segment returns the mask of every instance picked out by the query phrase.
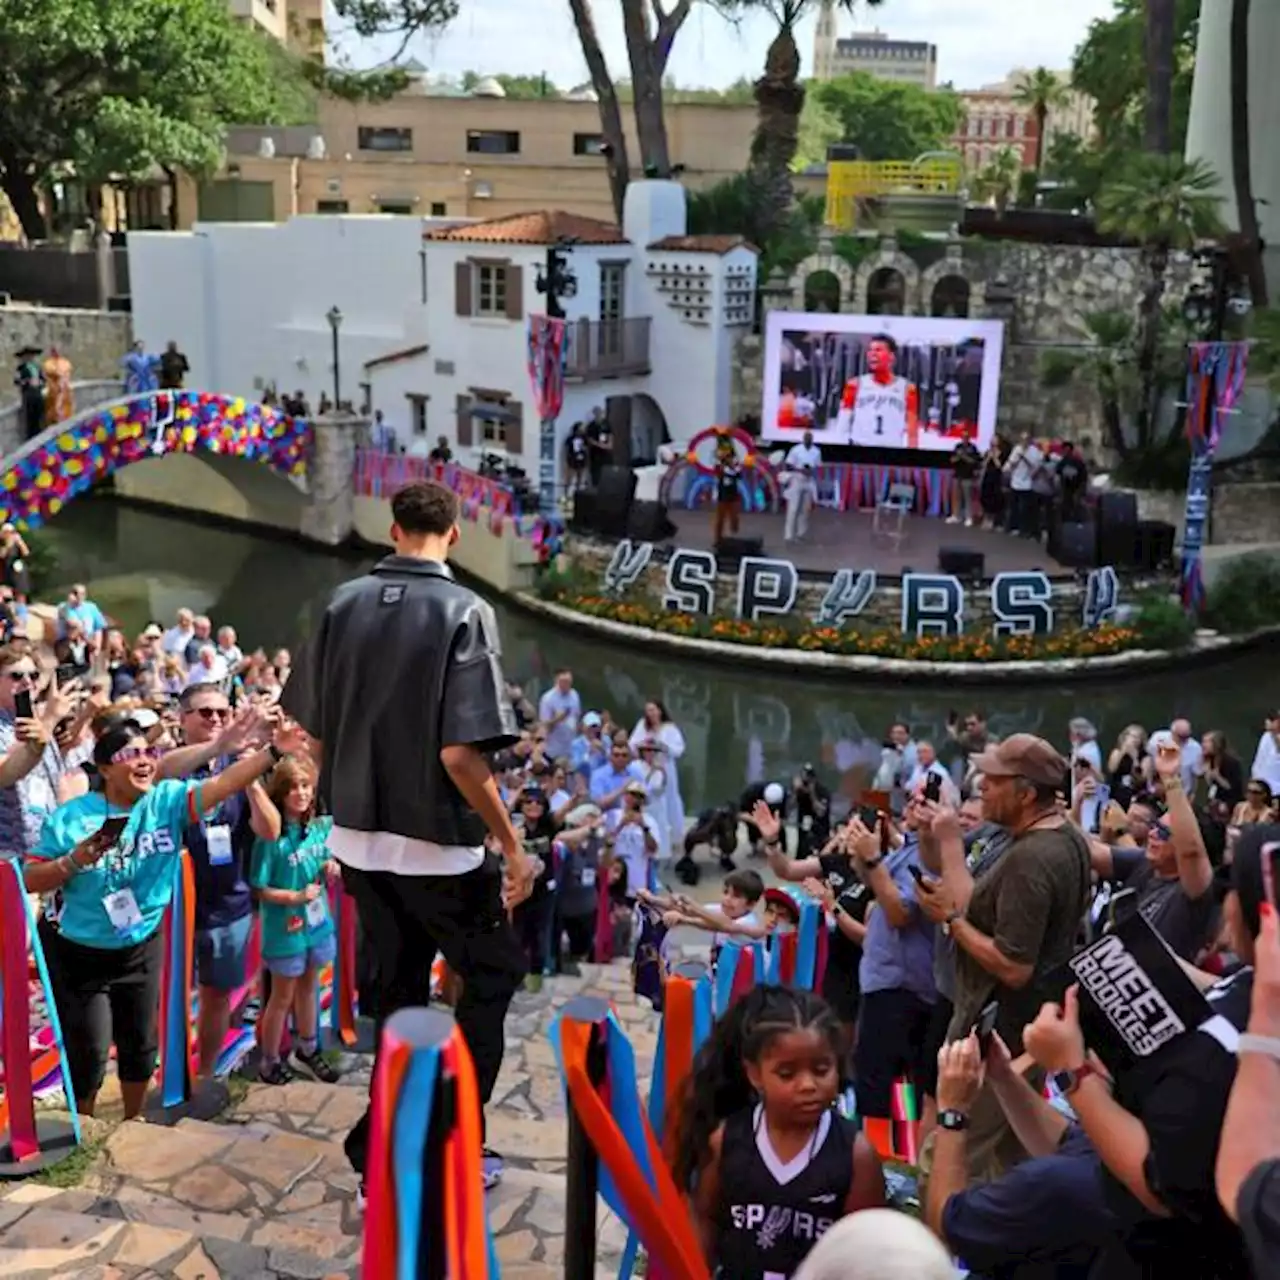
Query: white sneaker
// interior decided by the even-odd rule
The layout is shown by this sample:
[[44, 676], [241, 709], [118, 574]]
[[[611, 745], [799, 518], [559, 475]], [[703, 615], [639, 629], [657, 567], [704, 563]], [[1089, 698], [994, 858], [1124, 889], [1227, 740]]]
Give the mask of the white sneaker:
[[954, 515], [946, 518], [945, 523], [949, 525], [954, 525], [960, 523], [959, 517]]
[[974, 523], [972, 519], [965, 519], [964, 522], [964, 527], [968, 528], [972, 527]]

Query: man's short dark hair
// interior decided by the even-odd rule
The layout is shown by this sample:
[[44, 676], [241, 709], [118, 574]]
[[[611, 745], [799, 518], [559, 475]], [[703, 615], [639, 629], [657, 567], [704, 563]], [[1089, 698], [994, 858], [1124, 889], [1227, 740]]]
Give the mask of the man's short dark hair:
[[412, 481], [398, 490], [391, 500], [392, 515], [397, 526], [407, 534], [415, 535], [444, 536], [457, 523], [459, 516], [459, 505], [457, 497], [451, 490], [432, 480]]
[[888, 348], [891, 353], [896, 357], [898, 353], [898, 345], [895, 339], [887, 333], [877, 333], [872, 336], [869, 341], [868, 346], [875, 343], [879, 343]]
[[738, 869], [729, 873], [723, 882], [726, 889], [735, 892], [750, 904], [754, 905], [763, 896], [765, 888], [763, 880], [759, 873], [751, 869]]
[[226, 694], [222, 684], [214, 681], [206, 681], [187, 686], [181, 693], [179, 697], [180, 710], [184, 713], [190, 711], [195, 698], [203, 694], [214, 694], [225, 698]]

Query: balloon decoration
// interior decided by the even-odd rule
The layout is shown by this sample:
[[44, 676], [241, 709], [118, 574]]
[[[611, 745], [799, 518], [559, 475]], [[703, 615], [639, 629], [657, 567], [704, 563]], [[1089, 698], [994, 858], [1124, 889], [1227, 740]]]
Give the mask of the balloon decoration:
[[192, 391], [158, 391], [132, 397], [79, 416], [55, 434], [45, 436], [35, 449], [20, 453], [0, 475], [0, 519], [34, 529], [56, 515], [68, 501], [130, 463], [149, 457], [203, 451], [261, 462], [287, 478], [305, 477], [312, 447], [313, 429], [309, 422], [283, 414], [279, 410], [240, 398]]
[[735, 460], [744, 469], [740, 488], [744, 511], [764, 511], [778, 508], [780, 500], [778, 476], [769, 460], [757, 451], [758, 441], [744, 430], [736, 427], [717, 426], [699, 432], [689, 441], [684, 453], [669, 466], [661, 481], [659, 498], [672, 506], [678, 479], [684, 482], [682, 501], [690, 509], [714, 502], [717, 464], [724, 458]]

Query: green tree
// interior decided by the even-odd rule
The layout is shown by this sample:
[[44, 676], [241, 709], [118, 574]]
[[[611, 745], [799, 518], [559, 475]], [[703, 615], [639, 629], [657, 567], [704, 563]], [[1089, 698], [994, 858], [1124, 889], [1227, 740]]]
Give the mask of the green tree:
[[829, 146], [840, 141], [842, 130], [841, 120], [829, 107], [820, 102], [817, 93], [808, 91], [800, 119], [797, 151], [792, 166], [794, 172], [801, 172], [811, 166], [824, 164]]
[[963, 113], [960, 100], [952, 90], [940, 89], [930, 92], [918, 86], [884, 81], [859, 72], [812, 86], [818, 102], [841, 122], [841, 141], [857, 146], [864, 160], [912, 160], [924, 152], [945, 148], [956, 133]]
[[5, 0], [0, 16], [0, 183], [29, 239], [42, 239], [47, 231], [38, 191], [59, 176], [71, 172], [88, 184], [142, 177], [156, 166], [206, 173], [220, 162], [224, 127], [231, 123], [289, 123], [298, 105], [298, 81], [272, 42], [234, 21], [224, 0], [38, 0], [36, 0]]
[[1037, 177], [1043, 172], [1048, 118], [1051, 111], [1060, 106], [1066, 101], [1068, 90], [1056, 74], [1042, 66], [1023, 75], [1015, 89], [1015, 101], [1030, 110], [1037, 129], [1035, 168]]
[[[1094, 99], [1099, 148], [1103, 151], [1135, 148], [1141, 144], [1150, 86], [1146, 53], [1146, 0], [1116, 0], [1116, 12], [1112, 18], [1094, 21], [1072, 59], [1072, 86]], [[1174, 11], [1173, 75], [1169, 88], [1169, 129], [1167, 150], [1181, 151], [1185, 142], [1201, 0], [1175, 0]]]
[[1143, 246], [1147, 277], [1137, 314], [1136, 365], [1141, 390], [1135, 420], [1137, 449], [1146, 449], [1153, 441], [1159, 382], [1158, 360], [1170, 254], [1189, 250], [1209, 240], [1221, 238], [1226, 232], [1219, 215], [1218, 179], [1202, 161], [1188, 162], [1178, 156], [1142, 152], [1133, 157], [1127, 169], [1103, 187], [1096, 204], [1099, 229]]
[[1022, 166], [1019, 154], [1010, 147], [1004, 147], [994, 154], [977, 175], [976, 184], [979, 193], [982, 197], [993, 201], [999, 214], [1004, 214], [1017, 189]]

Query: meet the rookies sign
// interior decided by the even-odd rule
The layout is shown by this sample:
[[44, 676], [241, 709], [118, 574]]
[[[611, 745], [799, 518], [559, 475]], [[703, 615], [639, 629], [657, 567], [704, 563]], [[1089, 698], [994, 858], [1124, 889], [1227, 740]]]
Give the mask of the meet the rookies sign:
[[[937, 573], [907, 573], [902, 576], [900, 623], [903, 633], [919, 638], [926, 636], [953, 637], [965, 633], [969, 605], [975, 592], [988, 595], [995, 636], [1050, 635], [1059, 621], [1050, 578], [1041, 571], [1003, 573], [979, 587], [967, 586], [956, 576]], [[735, 588], [735, 614], [741, 620], [757, 623], [793, 614], [799, 602], [800, 576], [792, 561], [748, 555], [740, 561]], [[667, 610], [708, 615], [716, 612], [717, 560], [711, 551], [676, 549], [667, 560], [663, 601]], [[813, 619], [820, 626], [841, 627], [855, 620], [871, 603], [879, 586], [875, 571], [846, 567], [830, 577]], [[624, 540], [617, 545], [604, 576], [605, 593], [619, 597], [638, 581], [654, 559], [654, 544]], [[1078, 623], [1089, 630], [1115, 618], [1119, 599], [1119, 582], [1113, 567], [1090, 570]]]
[[1079, 984], [1081, 1019], [1086, 1041], [1112, 1073], [1150, 1057], [1177, 1038], [1200, 1027], [1212, 1017], [1212, 1008], [1184, 971], [1177, 958], [1142, 915], [1135, 914], [1067, 961], [1072, 981]]

